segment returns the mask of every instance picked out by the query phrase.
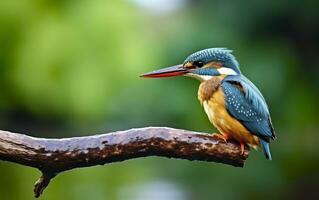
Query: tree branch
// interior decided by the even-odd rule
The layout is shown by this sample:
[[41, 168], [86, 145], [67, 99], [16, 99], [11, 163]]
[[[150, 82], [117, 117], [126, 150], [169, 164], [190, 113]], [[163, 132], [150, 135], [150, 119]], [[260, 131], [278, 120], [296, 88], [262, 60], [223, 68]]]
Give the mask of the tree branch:
[[36, 197], [39, 197], [47, 186], [52, 178], [62, 172], [76, 168], [93, 166], [122, 161], [134, 158], [152, 156], [160, 156], [170, 158], [175, 158], [223, 163], [239, 167], [243, 167], [244, 163], [247, 158], [249, 153], [247, 148], [242, 156], [238, 144], [234, 143], [226, 143], [214, 135], [170, 128], [156, 127], [142, 128], [84, 137], [80, 137], [57, 139], [51, 139], [37, 138], [25, 135], [0, 130], [0, 160], [8, 161], [39, 169], [42, 173], [40, 179], [36, 182], [34, 192]]

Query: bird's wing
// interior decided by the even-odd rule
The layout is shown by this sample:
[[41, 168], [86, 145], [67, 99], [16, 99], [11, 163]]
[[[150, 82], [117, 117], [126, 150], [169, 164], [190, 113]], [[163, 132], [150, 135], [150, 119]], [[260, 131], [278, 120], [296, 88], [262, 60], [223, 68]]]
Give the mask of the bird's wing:
[[222, 81], [222, 85], [223, 91], [225, 95], [226, 101], [226, 106], [228, 111], [232, 116], [238, 120], [253, 134], [267, 141], [275, 138], [275, 133], [271, 121], [268, 108], [263, 96], [262, 95], [255, 85], [242, 75], [237, 75], [235, 76], [228, 76]]

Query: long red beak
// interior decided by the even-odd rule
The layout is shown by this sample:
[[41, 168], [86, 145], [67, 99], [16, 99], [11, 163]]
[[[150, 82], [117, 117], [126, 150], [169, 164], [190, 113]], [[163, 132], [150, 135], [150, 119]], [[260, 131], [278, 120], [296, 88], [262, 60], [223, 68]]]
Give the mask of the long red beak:
[[182, 64], [178, 65], [169, 67], [154, 71], [141, 75], [141, 77], [150, 78], [155, 78], [168, 77], [184, 75], [184, 74], [188, 73], [187, 69], [184, 68]]

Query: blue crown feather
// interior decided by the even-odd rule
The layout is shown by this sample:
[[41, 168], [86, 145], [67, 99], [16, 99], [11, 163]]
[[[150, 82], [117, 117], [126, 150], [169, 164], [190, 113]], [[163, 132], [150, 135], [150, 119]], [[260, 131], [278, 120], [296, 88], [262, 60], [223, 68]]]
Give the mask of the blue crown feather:
[[236, 72], [240, 74], [241, 74], [240, 67], [239, 69], [239, 64], [234, 55], [232, 55], [232, 50], [230, 50], [226, 48], [209, 48], [194, 53], [187, 57], [185, 61], [184, 60], [184, 64], [188, 62], [200, 61], [204, 63], [207, 63], [212, 61], [216, 61], [222, 63], [223, 66], [229, 68], [233, 69]]

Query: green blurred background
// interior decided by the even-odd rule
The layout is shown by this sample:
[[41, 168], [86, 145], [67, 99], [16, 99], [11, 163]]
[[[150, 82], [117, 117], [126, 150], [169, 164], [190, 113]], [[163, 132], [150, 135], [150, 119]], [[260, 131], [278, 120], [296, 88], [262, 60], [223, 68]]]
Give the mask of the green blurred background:
[[[268, 102], [278, 137], [271, 145], [273, 161], [266, 161], [260, 151], [252, 151], [244, 169], [217, 164], [160, 158], [145, 158], [107, 165], [75, 170], [62, 174], [55, 178], [41, 199], [90, 199], [133, 200], [262, 199], [319, 199], [319, 153], [318, 140], [319, 120], [318, 116], [319, 72], [318, 44], [319, 40], [318, 1], [296, 1], [292, 0], [252, 1], [164, 0], [86, 0], [0, 0], [0, 129], [14, 131], [42, 137], [67, 137], [93, 134], [146, 126], [166, 126], [208, 132], [216, 131], [209, 122], [197, 99], [198, 81], [183, 77], [157, 80], [145, 80], [138, 77], [141, 73], [182, 62], [187, 55], [201, 49], [212, 47], [226, 47], [233, 49], [243, 72], [260, 88]], [[0, 162], [0, 200], [33, 199], [33, 182], [40, 176], [36, 170], [6, 162]]]

